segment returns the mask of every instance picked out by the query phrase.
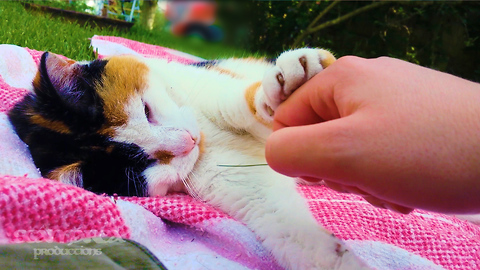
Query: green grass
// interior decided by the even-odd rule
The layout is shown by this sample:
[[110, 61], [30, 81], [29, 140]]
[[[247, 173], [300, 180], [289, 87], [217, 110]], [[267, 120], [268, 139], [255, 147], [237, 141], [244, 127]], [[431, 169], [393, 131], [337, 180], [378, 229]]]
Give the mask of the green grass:
[[231, 57], [239, 57], [253, 55], [240, 49], [231, 48], [220, 43], [209, 43], [202, 40], [176, 37], [167, 32], [162, 30], [163, 24], [158, 25], [151, 31], [143, 29], [137, 25], [128, 30], [122, 30], [111, 27], [107, 28], [92, 26], [92, 24], [81, 25], [74, 21], [70, 21], [63, 18], [55, 17], [46, 13], [27, 11], [18, 1], [0, 1], [0, 44], [12, 44], [41, 51], [49, 51], [66, 56], [72, 59], [79, 60], [92, 60], [95, 58], [89, 39], [94, 35], [99, 35], [118, 36], [142, 42], [166, 47], [178, 50], [208, 59]]

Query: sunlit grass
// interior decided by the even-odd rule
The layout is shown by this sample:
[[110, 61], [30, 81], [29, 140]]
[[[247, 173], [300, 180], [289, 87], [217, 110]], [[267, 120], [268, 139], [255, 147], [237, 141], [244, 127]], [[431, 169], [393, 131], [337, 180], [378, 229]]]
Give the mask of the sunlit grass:
[[160, 22], [153, 31], [143, 29], [137, 25], [128, 30], [120, 30], [112, 27], [108, 28], [95, 27], [95, 24], [87, 24], [82, 26], [74, 21], [69, 21], [63, 18], [58, 18], [46, 13], [27, 11], [18, 1], [0, 1], [0, 44], [12, 44], [41, 51], [50, 51], [55, 53], [64, 55], [70, 58], [78, 60], [91, 60], [95, 58], [89, 39], [94, 35], [118, 36], [151, 44], [172, 48], [208, 59], [230, 57], [234, 56], [239, 57], [251, 55], [243, 50], [232, 48], [220, 43], [209, 43], [202, 40], [190, 38], [178, 38], [163, 30], [164, 25], [161, 19]]

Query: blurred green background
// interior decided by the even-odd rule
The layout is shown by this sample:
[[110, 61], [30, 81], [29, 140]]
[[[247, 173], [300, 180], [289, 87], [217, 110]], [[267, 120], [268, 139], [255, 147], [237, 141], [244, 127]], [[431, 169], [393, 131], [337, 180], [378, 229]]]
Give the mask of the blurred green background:
[[[328, 48], [339, 57], [345, 55], [356, 55], [366, 57], [391, 56], [446, 72], [475, 81], [480, 82], [480, 2], [472, 1], [217, 1], [217, 12], [214, 24], [223, 32], [222, 41], [210, 42], [193, 35], [175, 36], [169, 30], [170, 25], [162, 8], [167, 2], [142, 0], [138, 2], [140, 8], [133, 20], [133, 25], [129, 28], [112, 25], [103, 25], [93, 20], [84, 21], [25, 8], [20, 2], [0, 1], [0, 43], [8, 43], [40, 50], [48, 50], [65, 55], [74, 59], [94, 59], [94, 54], [90, 48], [88, 39], [94, 35], [115, 35], [157, 45], [169, 47], [209, 59], [235, 56], [236, 57], [256, 55], [274, 57], [284, 50], [304, 46]], [[46, 5], [83, 12], [95, 12], [87, 6], [87, 1], [52, 0], [48, 1], [27, 1], [35, 4]], [[124, 0], [125, 9], [131, 8], [133, 2]], [[114, 19], [125, 19], [121, 15]]]

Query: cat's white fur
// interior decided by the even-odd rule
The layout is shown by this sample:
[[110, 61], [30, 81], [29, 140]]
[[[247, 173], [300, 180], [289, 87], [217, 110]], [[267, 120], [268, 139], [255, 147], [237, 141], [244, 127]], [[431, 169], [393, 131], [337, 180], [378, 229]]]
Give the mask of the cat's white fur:
[[[297, 193], [295, 179], [279, 175], [267, 166], [253, 167], [222, 167], [217, 165], [265, 164], [264, 144], [271, 131], [268, 125], [272, 120], [271, 112], [298, 87], [323, 69], [322, 60], [332, 56], [327, 51], [316, 49], [300, 49], [286, 52], [277, 59], [276, 65], [263, 61], [251, 59], [233, 59], [221, 61], [215, 68], [209, 69], [156, 59], [142, 59], [150, 69], [148, 76], [148, 87], [141, 96], [136, 96], [130, 100], [125, 109], [130, 116], [128, 124], [117, 128], [115, 140], [134, 143], [142, 147], [151, 155], [157, 151], [164, 150], [174, 153], [175, 157], [167, 164], [157, 164], [145, 170], [148, 192], [152, 196], [165, 195], [167, 191], [180, 189], [186, 185], [189, 194], [219, 208], [244, 223], [255, 232], [266, 248], [270, 249], [279, 263], [288, 269], [361, 269], [365, 267], [342, 242], [320, 226], [310, 212], [306, 201]], [[255, 116], [249, 107], [245, 91], [260, 82], [254, 101], [256, 112]], [[150, 108], [150, 121], [145, 117], [144, 103]], [[284, 86], [279, 82], [278, 73], [284, 79]], [[199, 151], [203, 142], [205, 150]], [[234, 74], [224, 71], [234, 71]]]

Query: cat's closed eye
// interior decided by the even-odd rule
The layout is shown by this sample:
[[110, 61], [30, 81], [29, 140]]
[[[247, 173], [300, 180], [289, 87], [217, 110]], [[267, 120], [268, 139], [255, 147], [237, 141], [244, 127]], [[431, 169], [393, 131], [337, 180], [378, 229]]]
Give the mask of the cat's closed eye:
[[147, 119], [149, 123], [153, 123], [154, 121], [154, 119], [153, 119], [150, 107], [148, 103], [144, 102], [144, 111], [146, 118]]

